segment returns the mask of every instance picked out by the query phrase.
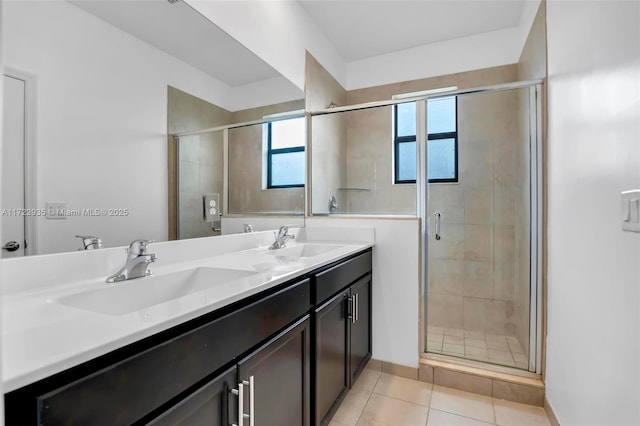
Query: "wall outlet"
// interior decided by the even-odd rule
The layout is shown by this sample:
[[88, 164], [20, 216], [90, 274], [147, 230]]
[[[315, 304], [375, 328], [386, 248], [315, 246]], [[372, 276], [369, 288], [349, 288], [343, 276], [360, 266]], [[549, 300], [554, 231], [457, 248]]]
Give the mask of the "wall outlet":
[[219, 194], [203, 194], [203, 214], [205, 222], [216, 222], [222, 220], [220, 219], [221, 213], [220, 198]]
[[622, 227], [624, 231], [636, 232], [640, 232], [640, 189], [636, 190], [625, 191], [621, 193], [622, 199]]
[[67, 219], [67, 203], [63, 202], [46, 202], [46, 219]]

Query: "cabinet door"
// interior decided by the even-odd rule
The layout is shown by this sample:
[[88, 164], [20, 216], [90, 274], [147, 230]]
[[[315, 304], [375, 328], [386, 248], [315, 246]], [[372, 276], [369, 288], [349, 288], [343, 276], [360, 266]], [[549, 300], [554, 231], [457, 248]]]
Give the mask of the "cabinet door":
[[315, 405], [314, 424], [318, 425], [323, 424], [330, 418], [337, 407], [336, 402], [340, 401], [349, 388], [347, 365], [347, 327], [348, 313], [347, 308], [348, 290], [339, 293], [314, 311], [314, 342], [315, 357], [314, 370], [315, 386], [314, 399]]
[[230, 394], [237, 382], [237, 369], [234, 367], [215, 378], [148, 424], [155, 426], [174, 426], [178, 425], [191, 426], [228, 426], [237, 422], [237, 397]]
[[366, 365], [372, 354], [372, 331], [371, 300], [372, 285], [371, 274], [368, 274], [359, 280], [350, 287], [351, 294], [351, 298], [353, 305], [353, 321], [350, 322], [350, 353], [349, 360], [350, 382], [352, 385]]
[[[253, 425], [258, 426], [308, 426], [310, 419], [310, 316], [306, 316], [270, 340], [238, 364], [239, 379], [245, 383], [244, 392], [244, 413], [253, 416]], [[244, 424], [250, 424], [248, 418]]]

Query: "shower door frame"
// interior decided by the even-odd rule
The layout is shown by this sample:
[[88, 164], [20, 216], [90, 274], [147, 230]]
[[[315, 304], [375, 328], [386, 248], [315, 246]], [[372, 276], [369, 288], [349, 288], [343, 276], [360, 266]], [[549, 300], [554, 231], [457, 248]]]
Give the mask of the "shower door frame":
[[421, 223], [420, 250], [420, 267], [421, 295], [420, 312], [421, 316], [420, 341], [422, 356], [427, 356], [426, 334], [427, 320], [428, 248], [429, 230], [427, 168], [427, 138], [426, 129], [427, 111], [426, 104], [428, 100], [452, 96], [520, 89], [529, 89], [529, 146], [531, 206], [530, 211], [530, 267], [529, 354], [529, 373], [542, 374], [543, 307], [542, 290], [542, 259], [543, 235], [542, 212], [543, 205], [542, 142], [542, 79], [517, 82], [450, 91], [425, 96], [416, 101], [417, 167], [416, 189], [418, 193], [416, 199], [416, 211]]

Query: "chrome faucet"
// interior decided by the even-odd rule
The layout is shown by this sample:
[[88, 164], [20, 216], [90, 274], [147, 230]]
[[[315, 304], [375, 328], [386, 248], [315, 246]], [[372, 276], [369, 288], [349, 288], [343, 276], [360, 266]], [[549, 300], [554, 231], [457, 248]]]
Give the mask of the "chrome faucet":
[[295, 235], [291, 234], [288, 234], [289, 228], [294, 227], [299, 227], [296, 225], [285, 225], [280, 227], [278, 233], [277, 231], [276, 239], [273, 244], [269, 248], [269, 250], [280, 249], [285, 247], [287, 241], [291, 239], [291, 240], [295, 239]]
[[92, 236], [76, 235], [76, 237], [80, 238], [82, 241], [82, 248], [78, 249], [81, 251], [84, 250], [91, 250], [98, 249], [102, 248], [103, 244], [102, 240], [98, 237]]
[[125, 265], [115, 274], [107, 278], [106, 282], [111, 283], [143, 277], [153, 274], [147, 268], [149, 264], [155, 262], [157, 258], [157, 254], [149, 254], [147, 251], [148, 245], [155, 241], [151, 240], [144, 240], [140, 239], [132, 242], [127, 250], [128, 255]]

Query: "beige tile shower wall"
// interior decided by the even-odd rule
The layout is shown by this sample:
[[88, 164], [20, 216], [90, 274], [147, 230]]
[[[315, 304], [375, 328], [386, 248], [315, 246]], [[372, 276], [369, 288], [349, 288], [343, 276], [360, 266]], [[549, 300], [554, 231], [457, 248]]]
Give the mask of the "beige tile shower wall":
[[[169, 161], [170, 176], [177, 176], [177, 181], [170, 179], [170, 219], [170, 237], [180, 239], [220, 235], [212, 229], [212, 225], [203, 221], [203, 213], [202, 196], [206, 193], [218, 193], [222, 200], [223, 180], [223, 154], [222, 133], [183, 137], [175, 148], [170, 150]], [[231, 112], [168, 85], [168, 133], [171, 134], [208, 128], [226, 124], [231, 120]]]
[[289, 188], [269, 189], [263, 188], [263, 124], [229, 129], [228, 157], [229, 161], [228, 177], [229, 193], [228, 209], [230, 214], [251, 214], [255, 213], [276, 214], [304, 214], [304, 188]]
[[[346, 175], [348, 187], [363, 188], [370, 191], [349, 191], [345, 193], [349, 213], [402, 214], [416, 214], [416, 190], [413, 184], [393, 185], [393, 126], [393, 111], [391, 107], [385, 107], [355, 112], [347, 113]], [[516, 65], [502, 66], [424, 79], [355, 90], [347, 92], [347, 103], [354, 104], [383, 100], [390, 100], [393, 95], [444, 87], [456, 86], [461, 89], [516, 81]]]
[[[515, 228], [519, 259], [514, 292], [514, 302], [515, 314], [514, 318], [515, 330], [515, 335], [525, 352], [529, 352], [529, 317], [530, 295], [530, 269], [529, 265], [530, 253], [529, 238], [530, 216], [530, 206], [529, 175], [530, 171], [529, 156], [527, 150], [521, 150], [517, 159], [518, 171], [517, 180], [519, 187], [517, 194], [516, 224]], [[517, 66], [518, 80], [546, 79], [547, 62], [546, 57], [546, 2], [542, 0]], [[529, 95], [524, 91], [519, 97], [520, 111], [519, 118], [521, 138], [529, 138], [529, 116], [528, 111]], [[543, 88], [543, 101], [542, 110], [544, 116], [546, 109], [546, 101]], [[542, 139], [547, 133], [543, 131]]]
[[231, 119], [230, 123], [240, 123], [261, 120], [266, 116], [273, 114], [289, 112], [293, 111], [304, 110], [305, 106], [305, 99], [300, 99], [298, 100], [292, 101], [249, 109], [235, 111], [231, 113]]
[[458, 124], [459, 182], [455, 184], [429, 184], [429, 214], [432, 221], [436, 211], [441, 213], [441, 241], [431, 237], [428, 243], [429, 265], [428, 322], [430, 326], [441, 326], [502, 335], [513, 335], [515, 331], [514, 316], [514, 291], [517, 257], [515, 230], [516, 220], [516, 194], [519, 188], [516, 181], [517, 158], [519, 146], [518, 97], [514, 91], [459, 96], [458, 101]]
[[[312, 151], [312, 191], [311, 208], [313, 214], [325, 214], [329, 212], [329, 197], [336, 196], [342, 211], [346, 200], [342, 191], [337, 190], [346, 186], [346, 123], [343, 113], [314, 117], [311, 137], [307, 146], [311, 145]], [[346, 105], [346, 91], [326, 70], [312, 55], [306, 52], [305, 73], [305, 92], [306, 110], [311, 111], [327, 108], [332, 102], [340, 106]]]
[[228, 124], [231, 119], [231, 112], [171, 86], [168, 86], [168, 133], [172, 134], [181, 132], [192, 131]]
[[[229, 130], [229, 203], [228, 210], [230, 214], [251, 214], [255, 213], [278, 214], [289, 214], [302, 215], [304, 211], [304, 188], [293, 188], [269, 189], [263, 188], [263, 125], [255, 125]], [[304, 99], [233, 112], [231, 116], [232, 123], [240, 123], [263, 119], [267, 115], [305, 109]]]
[[393, 109], [391, 106], [352, 111], [342, 115], [346, 120], [346, 156], [347, 160], [346, 175], [346, 190], [342, 191], [345, 202], [344, 212], [359, 214], [397, 214], [410, 215], [416, 213], [416, 184], [393, 185], [393, 146], [391, 142], [393, 138]]

